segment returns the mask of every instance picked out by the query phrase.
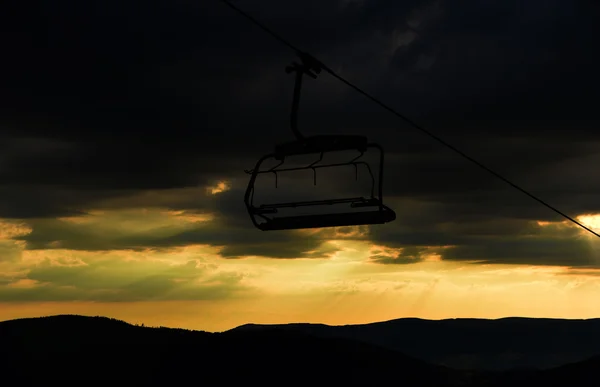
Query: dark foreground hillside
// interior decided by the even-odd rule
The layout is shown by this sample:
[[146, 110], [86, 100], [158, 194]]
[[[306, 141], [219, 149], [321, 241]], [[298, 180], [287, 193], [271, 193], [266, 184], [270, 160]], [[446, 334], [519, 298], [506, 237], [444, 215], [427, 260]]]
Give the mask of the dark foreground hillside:
[[56, 316], [48, 318], [16, 320], [0, 323], [0, 335], [3, 376], [10, 376], [20, 384], [39, 383], [97, 382], [130, 385], [215, 385], [237, 385], [241, 383], [263, 385], [387, 385], [391, 382], [406, 385], [432, 385], [445, 386], [460, 385], [460, 375], [448, 369], [415, 360], [393, 351], [350, 340], [317, 338], [301, 333], [281, 331], [210, 333], [162, 328], [144, 328], [109, 319], [74, 316]]
[[[382, 386], [524, 386], [543, 381], [547, 387], [553, 379], [575, 381], [572, 372], [583, 374], [597, 368], [598, 361], [583, 365], [583, 369], [550, 370], [556, 374], [545, 378], [546, 372], [480, 373], [454, 370], [414, 359], [396, 351], [348, 339], [314, 337], [306, 333], [272, 329], [253, 331], [239, 330], [222, 333], [212, 333], [163, 328], [145, 328], [106, 318], [74, 316], [55, 316], [45, 318], [14, 320], [0, 323], [0, 375], [12, 385], [63, 384], [148, 386], [161, 385], [254, 385], [261, 386], [304, 385], [316, 386], [347, 385]], [[570, 386], [585, 385], [569, 383]]]

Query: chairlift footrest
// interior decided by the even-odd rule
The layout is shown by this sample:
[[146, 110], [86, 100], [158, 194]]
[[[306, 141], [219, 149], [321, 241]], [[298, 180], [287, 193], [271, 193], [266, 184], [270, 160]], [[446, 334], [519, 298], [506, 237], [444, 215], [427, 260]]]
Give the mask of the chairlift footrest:
[[395, 220], [396, 216], [395, 212], [390, 209], [386, 208], [382, 210], [363, 212], [331, 214], [310, 215], [286, 217], [275, 218], [258, 225], [260, 230], [267, 231], [316, 228], [335, 227], [363, 225], [383, 224]]

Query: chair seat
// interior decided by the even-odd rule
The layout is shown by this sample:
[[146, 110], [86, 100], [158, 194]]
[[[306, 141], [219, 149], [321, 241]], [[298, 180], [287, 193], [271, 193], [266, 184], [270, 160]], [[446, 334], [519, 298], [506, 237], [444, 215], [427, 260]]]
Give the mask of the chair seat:
[[388, 208], [384, 208], [384, 210], [331, 214], [306, 215], [274, 218], [266, 222], [259, 225], [259, 228], [264, 231], [285, 230], [297, 229], [316, 228], [335, 227], [359, 225], [382, 224], [396, 220], [396, 215], [394, 211]]

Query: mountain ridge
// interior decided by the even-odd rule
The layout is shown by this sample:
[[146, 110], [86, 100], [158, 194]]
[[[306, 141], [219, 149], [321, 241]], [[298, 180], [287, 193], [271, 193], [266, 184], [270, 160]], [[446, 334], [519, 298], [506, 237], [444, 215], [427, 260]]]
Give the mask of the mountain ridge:
[[[210, 332], [177, 328], [156, 327], [165, 331], [162, 335], [170, 336], [178, 332], [190, 332], [190, 337], [194, 335], [230, 335], [240, 333], [290, 331], [323, 339], [342, 339], [356, 341], [394, 351], [430, 364], [462, 370], [494, 371], [548, 369], [584, 361], [600, 354], [600, 340], [594, 333], [600, 331], [600, 319], [543, 319], [516, 317], [507, 317], [498, 319], [457, 319], [430, 320], [415, 318], [403, 318], [363, 324], [330, 325], [319, 323], [263, 324], [249, 323], [221, 332]], [[133, 329], [137, 326], [120, 320], [99, 316], [58, 315], [10, 320], [0, 323], [0, 334], [10, 326], [16, 324], [26, 331], [42, 319], [47, 327], [54, 325], [63, 330], [69, 330], [71, 335], [85, 337], [88, 333], [77, 326], [84, 325], [89, 329], [105, 330]], [[44, 336], [43, 341], [49, 345], [58, 345], [58, 341]], [[29, 333], [30, 338], [45, 334], [37, 328], [38, 333]], [[100, 342], [95, 345], [107, 347], [107, 343]], [[23, 342], [31, 343], [33, 339]]]
[[594, 333], [600, 331], [600, 318], [576, 319], [506, 317], [497, 319], [458, 318], [438, 320], [430, 320], [415, 318], [403, 318], [365, 324], [345, 325], [334, 325], [303, 323], [279, 324], [244, 324], [230, 331], [276, 329], [303, 331], [321, 337], [338, 337], [359, 340], [393, 349], [428, 362], [461, 369], [505, 370], [519, 368], [533, 368], [546, 369], [584, 360], [600, 353], [600, 338]]
[[438, 322], [461, 321], [508, 321], [512, 320], [519, 321], [525, 320], [540, 321], [564, 321], [568, 322], [585, 321], [600, 321], [600, 318], [577, 319], [557, 318], [520, 317], [518, 316], [508, 316], [510, 317], [490, 318], [456, 318], [434, 319], [427, 319], [415, 317], [408, 317], [364, 323], [350, 324], [336, 324], [316, 323], [304, 322], [282, 323], [247, 323], [237, 326], [226, 331], [234, 330], [248, 326], [280, 326], [303, 325], [318, 326], [335, 327], [358, 326], [365, 326], [390, 323], [404, 321]]

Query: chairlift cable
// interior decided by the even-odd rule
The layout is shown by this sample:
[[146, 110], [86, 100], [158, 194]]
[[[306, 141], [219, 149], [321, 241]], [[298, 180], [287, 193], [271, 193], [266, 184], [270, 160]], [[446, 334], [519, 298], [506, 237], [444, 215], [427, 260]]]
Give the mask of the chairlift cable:
[[438, 136], [394, 109], [346, 79], [324, 64], [305, 52], [301, 50], [296, 46], [235, 5], [228, 0], [219, 0], [223, 3], [241, 15], [270, 35], [281, 43], [297, 53], [300, 57], [307, 57], [318, 63], [323, 70], [335, 78], [364, 96], [376, 104], [393, 114], [407, 123], [414, 128], [422, 132], [441, 144], [504, 182], [554, 212], [571, 222], [592, 234], [600, 238], [600, 234], [533, 194], [496, 172]]

